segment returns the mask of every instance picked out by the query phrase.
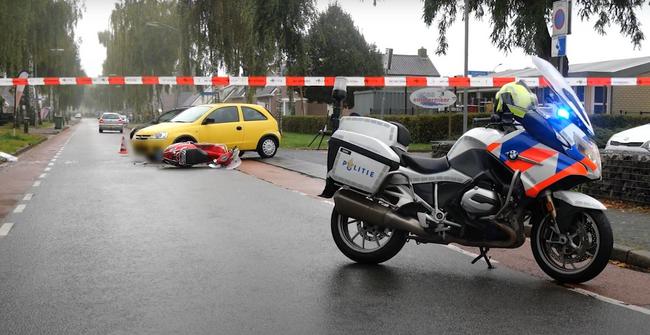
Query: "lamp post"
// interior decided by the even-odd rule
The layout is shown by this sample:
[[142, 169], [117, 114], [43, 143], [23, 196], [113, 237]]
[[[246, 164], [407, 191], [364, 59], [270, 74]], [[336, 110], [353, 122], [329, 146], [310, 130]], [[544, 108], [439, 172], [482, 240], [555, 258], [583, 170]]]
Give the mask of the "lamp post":
[[[50, 86], [49, 95], [50, 103], [50, 107], [52, 115], [55, 119], [55, 129], [61, 129], [63, 125], [62, 119], [58, 119], [58, 121], [56, 118], [62, 118], [63, 115], [61, 113], [58, 109], [58, 105], [55, 113], [54, 105], [54, 101], [53, 86]], [[65, 51], [65, 49], [59, 48], [52, 48], [48, 50], [53, 53], [61, 53]], [[54, 62], [55, 68], [58, 63], [58, 58], [57, 56], [55, 63]]]
[[[464, 5], [465, 36], [464, 43], [465, 50], [464, 53], [464, 77], [468, 78], [468, 33], [469, 25], [468, 21], [469, 17], [469, 0], [465, 0]], [[463, 133], [467, 132], [468, 110], [468, 90], [466, 87], [463, 94]]]

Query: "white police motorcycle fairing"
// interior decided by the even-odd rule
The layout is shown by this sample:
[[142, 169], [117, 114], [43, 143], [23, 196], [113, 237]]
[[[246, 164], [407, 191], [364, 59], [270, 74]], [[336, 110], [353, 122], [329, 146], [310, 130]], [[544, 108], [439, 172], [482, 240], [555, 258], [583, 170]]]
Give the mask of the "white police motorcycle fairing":
[[426, 158], [406, 152], [411, 138], [408, 131], [403, 125], [365, 117], [344, 117], [329, 142], [327, 184], [322, 196], [333, 197], [335, 204], [331, 218], [331, 228], [334, 240], [341, 252], [354, 261], [364, 263], [378, 263], [386, 261], [398, 253], [408, 239], [419, 243], [456, 244], [479, 247], [480, 255], [472, 263], [482, 258], [492, 267], [487, 256], [488, 248], [518, 248], [525, 242], [524, 221], [532, 224], [531, 239], [532, 251], [539, 267], [557, 281], [576, 283], [592, 279], [604, 269], [611, 253], [613, 241], [610, 225], [604, 213], [605, 206], [589, 196], [568, 190], [582, 183], [601, 178], [601, 166], [599, 152], [593, 140], [594, 133], [583, 107], [562, 76], [546, 61], [534, 56], [533, 61], [552, 89], [551, 100], [544, 105], [528, 111], [520, 122], [516, 122], [508, 112], [493, 116], [486, 126], [472, 129], [459, 138], [446, 156], [441, 158]]

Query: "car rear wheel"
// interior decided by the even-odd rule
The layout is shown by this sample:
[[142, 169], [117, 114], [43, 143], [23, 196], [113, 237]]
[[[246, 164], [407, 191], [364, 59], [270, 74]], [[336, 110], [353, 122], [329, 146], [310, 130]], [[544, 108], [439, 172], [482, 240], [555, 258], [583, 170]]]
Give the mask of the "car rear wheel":
[[257, 149], [258, 154], [263, 158], [270, 158], [274, 156], [277, 152], [278, 147], [278, 143], [277, 139], [271, 136], [266, 136], [261, 139], [258, 144]]

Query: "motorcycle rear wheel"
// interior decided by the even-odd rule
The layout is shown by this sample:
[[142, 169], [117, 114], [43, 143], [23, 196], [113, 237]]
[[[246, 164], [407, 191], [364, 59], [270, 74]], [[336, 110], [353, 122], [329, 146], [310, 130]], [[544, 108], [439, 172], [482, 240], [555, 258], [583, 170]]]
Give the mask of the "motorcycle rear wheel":
[[331, 230], [334, 241], [341, 252], [350, 259], [358, 263], [371, 264], [376, 264], [384, 262], [395, 256], [403, 247], [407, 240], [408, 232], [385, 228], [369, 224], [363, 221], [343, 216], [333, 209], [331, 220]]
[[555, 280], [564, 283], [582, 283], [592, 279], [602, 272], [609, 260], [613, 246], [613, 235], [608, 219], [602, 211], [585, 209], [576, 214], [574, 221], [567, 231], [558, 233], [550, 217], [533, 217], [531, 236], [531, 244], [532, 252], [537, 263], [544, 272]]

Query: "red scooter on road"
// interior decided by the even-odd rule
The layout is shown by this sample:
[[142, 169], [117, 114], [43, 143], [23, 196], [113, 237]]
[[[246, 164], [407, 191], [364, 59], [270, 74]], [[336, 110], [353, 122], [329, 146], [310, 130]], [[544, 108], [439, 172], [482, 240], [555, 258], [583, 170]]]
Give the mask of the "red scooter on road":
[[239, 149], [235, 147], [234, 149], [228, 150], [227, 146], [222, 144], [195, 143], [191, 142], [182, 142], [170, 145], [163, 151], [162, 158], [162, 162], [166, 164], [178, 167], [190, 167], [199, 164], [207, 164], [213, 168], [217, 168], [224, 167], [228, 169], [233, 169], [237, 167], [242, 163], [239, 157]]

